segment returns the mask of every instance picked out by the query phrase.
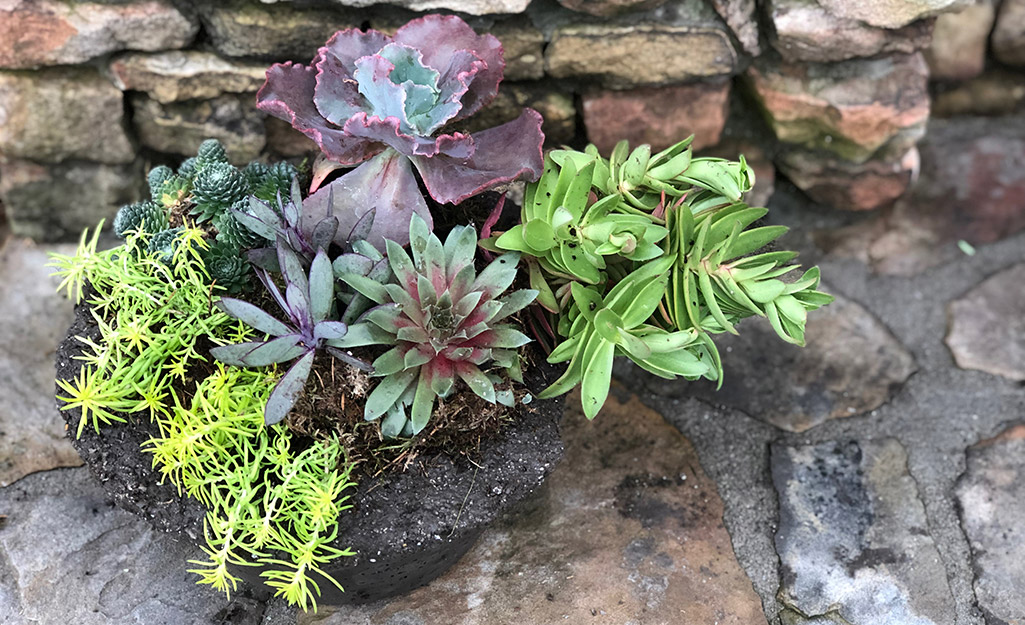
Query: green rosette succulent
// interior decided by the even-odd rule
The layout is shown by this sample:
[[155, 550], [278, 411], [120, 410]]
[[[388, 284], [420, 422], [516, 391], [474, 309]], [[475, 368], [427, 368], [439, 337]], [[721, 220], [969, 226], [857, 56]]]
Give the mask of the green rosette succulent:
[[226, 150], [221, 142], [214, 138], [210, 138], [203, 141], [198, 148], [196, 158], [196, 164], [197, 170], [201, 170], [214, 163], [222, 163], [226, 164], [229, 162]]
[[251, 265], [245, 258], [240, 255], [237, 247], [229, 244], [218, 242], [212, 245], [203, 255], [204, 264], [212, 282], [221, 287], [229, 294], [237, 294], [247, 289], [250, 283]]
[[151, 237], [148, 246], [148, 250], [151, 254], [155, 254], [163, 263], [170, 264], [174, 256], [174, 253], [178, 246], [178, 240], [184, 229], [180, 225], [179, 227], [162, 230]]
[[219, 213], [213, 217], [212, 223], [217, 230], [216, 240], [220, 243], [235, 249], [237, 255], [240, 250], [253, 248], [264, 239], [239, 222], [235, 215], [239, 212], [244, 212], [250, 202], [244, 199], [233, 204], [230, 210]]
[[287, 196], [290, 192], [293, 180], [298, 176], [299, 172], [292, 164], [286, 161], [282, 161], [268, 166], [260, 179], [252, 184], [253, 194], [264, 201], [273, 202], [279, 194]]
[[373, 362], [374, 374], [383, 378], [366, 399], [364, 415], [367, 420], [384, 419], [381, 427], [385, 436], [414, 435], [422, 431], [430, 419], [436, 397], [449, 397], [459, 379], [485, 401], [497, 402], [493, 379], [482, 370], [489, 364], [506, 369], [514, 376], [519, 369], [519, 358], [515, 350], [531, 340], [510, 324], [501, 323], [534, 300], [538, 292], [526, 288], [501, 297], [516, 277], [519, 254], [511, 253], [498, 257], [478, 275], [473, 264], [478, 235], [471, 226], [456, 226], [443, 243], [429, 231], [426, 223], [414, 213], [410, 223], [411, 259], [400, 245], [388, 239], [385, 253], [394, 277], [387, 284], [358, 273], [342, 273], [341, 280], [378, 305], [363, 314], [336, 345], [347, 347], [376, 344], [394, 346]]
[[249, 186], [246, 179], [238, 169], [227, 163], [213, 162], [198, 170], [192, 183], [192, 199], [195, 205], [190, 212], [201, 222], [209, 221], [215, 216], [227, 210], [235, 203], [246, 198], [250, 191]]

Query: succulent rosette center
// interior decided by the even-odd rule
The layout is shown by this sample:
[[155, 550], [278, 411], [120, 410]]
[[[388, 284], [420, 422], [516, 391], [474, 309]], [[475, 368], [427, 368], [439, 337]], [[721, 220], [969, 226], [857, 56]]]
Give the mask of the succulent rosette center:
[[[505, 71], [501, 44], [490, 34], [478, 35], [457, 16], [429, 15], [409, 22], [392, 37], [371, 29], [365, 32], [354, 29], [339, 31], [319, 51], [309, 66], [287, 63], [272, 66], [258, 95], [257, 108], [287, 121], [320, 145], [324, 159], [315, 167], [311, 207], [326, 203], [333, 187], [333, 208], [345, 232], [345, 220], [358, 221], [367, 211], [377, 211], [369, 241], [383, 252], [385, 239], [407, 244], [409, 219], [414, 212], [431, 225], [431, 218], [411, 170], [415, 166], [431, 196], [440, 203], [457, 203], [490, 187], [517, 179], [537, 180], [543, 167], [541, 115], [528, 108], [514, 121], [476, 133], [444, 132], [447, 124], [473, 115], [494, 98]], [[317, 187], [334, 168], [361, 165], [318, 191]]]

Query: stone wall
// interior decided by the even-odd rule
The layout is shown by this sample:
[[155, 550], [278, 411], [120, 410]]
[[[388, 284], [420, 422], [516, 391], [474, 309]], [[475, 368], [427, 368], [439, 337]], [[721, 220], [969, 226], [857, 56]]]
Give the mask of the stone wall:
[[269, 62], [306, 61], [335, 30], [353, 27], [393, 30], [422, 10], [458, 11], [474, 28], [494, 33], [505, 45], [507, 69], [500, 96], [478, 120], [483, 127], [514, 118], [523, 105], [542, 112], [549, 144], [594, 142], [606, 152], [620, 138], [662, 146], [694, 131], [695, 145], [721, 155], [747, 154], [763, 180], [771, 180], [776, 168], [816, 200], [844, 210], [868, 210], [887, 205], [907, 190], [919, 163], [917, 147], [931, 115], [1002, 114], [1019, 110], [1025, 97], [1025, 0], [869, 0], [464, 0], [394, 0], [398, 6], [370, 6], [373, 0], [274, 1], [100, 0], [8, 0], [0, 3], [0, 196], [13, 232], [43, 240], [68, 239], [141, 194], [146, 168], [192, 154], [203, 137], [218, 137], [239, 162], [259, 157], [301, 157], [315, 146], [288, 126], [255, 110], [254, 97]]

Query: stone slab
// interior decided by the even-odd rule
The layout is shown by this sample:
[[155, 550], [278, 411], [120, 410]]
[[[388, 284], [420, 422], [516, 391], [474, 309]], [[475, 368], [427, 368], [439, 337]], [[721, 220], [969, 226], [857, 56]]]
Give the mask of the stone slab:
[[75, 67], [13, 72], [0, 71], [0, 152], [9, 157], [55, 163], [68, 159], [81, 159], [112, 164], [130, 163], [135, 157], [135, 149], [126, 131], [122, 93], [96, 70], [90, 67]]
[[994, 438], [980, 442], [967, 450], [967, 469], [958, 484], [957, 494], [963, 527], [971, 545], [976, 576], [974, 584], [975, 595], [988, 623], [998, 623], [1010, 625], [1025, 625], [1025, 540], [1025, 453], [1025, 425], [1017, 425], [1004, 431]]
[[55, 165], [46, 165], [19, 159], [0, 159], [0, 198], [4, 203], [13, 234], [39, 241], [77, 241], [84, 228], [92, 228], [102, 219], [111, 220], [120, 206], [140, 199], [145, 182], [141, 161], [125, 165], [108, 165], [84, 161], [69, 161]]
[[1017, 264], [991, 277], [949, 305], [948, 311], [950, 322], [946, 342], [960, 368], [980, 370], [1021, 382], [1025, 380], [1025, 284], [1025, 264]]
[[875, 27], [857, 19], [840, 17], [832, 13], [823, 5], [814, 1], [802, 0], [770, 0], [768, 14], [772, 24], [771, 44], [787, 62], [835, 62], [861, 57], [868, 57], [884, 54], [910, 54], [929, 45], [932, 28], [931, 20], [917, 21], [898, 29]]
[[6, 0], [0, 4], [0, 68], [26, 69], [49, 65], [70, 65], [82, 63], [115, 51], [128, 50], [156, 51], [181, 48], [190, 44], [199, 29], [198, 21], [182, 12], [171, 2], [164, 0], [142, 0], [131, 2], [65, 2], [58, 0]]
[[738, 328], [739, 335], [722, 334], [716, 337], [724, 367], [723, 387], [716, 392], [715, 386], [706, 382], [684, 384], [651, 376], [645, 379], [648, 388], [657, 394], [671, 396], [695, 395], [708, 401], [728, 406], [786, 431], [801, 432], [832, 419], [856, 416], [873, 410], [886, 403], [916, 369], [913, 357], [878, 319], [856, 302], [838, 295], [835, 302], [809, 315], [807, 326], [807, 345], [803, 348], [781, 342], [768, 323], [760, 319], [745, 320]]
[[186, 573], [187, 559], [203, 557], [197, 546], [150, 529], [143, 520], [111, 506], [86, 469], [78, 468], [32, 475], [0, 491], [0, 513], [6, 516], [0, 531], [0, 619], [6, 625], [73, 623], [77, 625], [141, 624], [152, 625], [260, 625], [264, 605], [242, 595], [229, 600], [211, 588], [196, 586], [194, 576]]
[[887, 154], [904, 154], [923, 136], [929, 113], [928, 70], [921, 53], [853, 60], [832, 64], [819, 64], [775, 62], [765, 56], [755, 62], [747, 72], [747, 81], [776, 135], [784, 143], [832, 153], [847, 161], [858, 163], [866, 161], [886, 146]]
[[497, 95], [488, 105], [464, 121], [458, 122], [455, 127], [472, 132], [494, 127], [515, 120], [526, 106], [537, 110], [543, 117], [542, 130], [545, 136], [545, 147], [556, 147], [568, 143], [574, 138], [577, 128], [577, 112], [572, 96], [556, 85], [544, 83], [521, 83], [503, 82]]
[[673, 0], [658, 8], [615, 22], [586, 19], [559, 13], [531, 15], [542, 24], [550, 41], [545, 50], [545, 69], [547, 74], [558, 79], [574, 78], [597, 81], [603, 86], [616, 89], [673, 84], [699, 79], [731, 75], [736, 72], [738, 60], [728, 29], [709, 6], [693, 0]]
[[909, 190], [920, 168], [920, 153], [917, 147], [912, 147], [902, 154], [888, 154], [871, 158], [863, 162], [852, 162], [825, 151], [799, 148], [787, 149], [777, 154], [776, 163], [781, 173], [815, 201], [832, 208], [847, 211], [871, 211], [891, 206]]
[[712, 481], [702, 472], [693, 446], [678, 431], [633, 397], [621, 400], [613, 395], [594, 422], [584, 420], [577, 397], [571, 397], [562, 428], [567, 455], [534, 505], [487, 532], [456, 567], [426, 587], [399, 598], [367, 606], [342, 608], [299, 617], [300, 625], [412, 624], [425, 625], [510, 625], [552, 623], [626, 623], [648, 625], [683, 622], [728, 625], [754, 625], [766, 622], [750, 582], [736, 562], [722, 519], [723, 508]]
[[133, 118], [141, 143], [147, 147], [161, 152], [183, 156], [194, 156], [200, 144], [206, 138], [216, 138], [222, 142], [232, 163], [244, 164], [258, 157], [266, 145], [264, 122], [265, 115], [255, 108], [255, 93], [227, 94], [206, 100], [193, 100], [163, 104], [140, 93], [131, 94], [130, 101], [134, 111]]
[[1009, 115], [1025, 110], [1025, 76], [1020, 72], [997, 69], [991, 69], [972, 79], [942, 86], [933, 93], [932, 118], [947, 118], [961, 115], [992, 116]]
[[0, 487], [5, 487], [31, 473], [59, 467], [80, 466], [81, 460], [65, 437], [64, 423], [55, 410], [53, 396], [54, 376], [53, 363], [56, 346], [62, 339], [72, 319], [72, 303], [56, 292], [59, 279], [49, 277], [52, 269], [45, 267], [48, 251], [73, 255], [75, 245], [40, 247], [25, 239], [13, 239], [5, 245], [0, 244], [0, 319], [4, 320], [5, 331], [0, 332], [0, 377], [5, 391], [0, 395]]
[[994, 29], [991, 36], [991, 41], [994, 54], [998, 60], [1009, 65], [1020, 66], [1025, 66], [1025, 0], [1002, 0]]
[[978, 118], [932, 119], [928, 136], [920, 143], [921, 163], [919, 179], [909, 194], [876, 218], [847, 227], [815, 234], [821, 248], [839, 257], [855, 257], [869, 264], [878, 274], [913, 275], [961, 256], [956, 244], [960, 240], [976, 245], [999, 241], [1025, 228], [1025, 173], [1017, 163], [1025, 162], [1025, 117], [1013, 116], [1000, 118]]
[[861, 21], [880, 28], [900, 28], [912, 22], [962, 8], [968, 4], [971, 0], [861, 0], [854, 2], [847, 0], [814, 0], [835, 16], [841, 18]]
[[977, 76], [984, 70], [989, 37], [994, 23], [995, 11], [993, 3], [989, 0], [985, 0], [957, 12], [944, 14], [937, 18], [931, 43], [925, 52], [925, 57], [930, 69], [930, 80], [966, 80]]
[[602, 91], [586, 93], [583, 97], [583, 115], [589, 141], [595, 144], [603, 155], [608, 155], [619, 140], [628, 140], [631, 146], [648, 143], [654, 151], [661, 150], [692, 134], [696, 136], [691, 146], [697, 150], [717, 144], [726, 122], [731, 82], [727, 81], [716, 83], [699, 83], [666, 87], [642, 88], [625, 91]]
[[955, 621], [954, 607], [943, 566], [929, 531], [924, 509], [914, 479], [908, 473], [906, 451], [895, 438], [870, 441], [835, 441], [809, 446], [773, 445], [771, 456], [772, 479], [780, 498], [780, 522], [775, 541], [781, 561], [780, 601], [798, 617], [789, 622], [808, 625], [831, 618], [846, 625], [947, 625]]
[[209, 99], [228, 93], [254, 93], [264, 84], [267, 65], [261, 62], [244, 62], [225, 59], [215, 54], [196, 50], [162, 52], [153, 54], [133, 53], [121, 55], [110, 63], [111, 76], [120, 90], [143, 91], [158, 102], [165, 103], [191, 99]]

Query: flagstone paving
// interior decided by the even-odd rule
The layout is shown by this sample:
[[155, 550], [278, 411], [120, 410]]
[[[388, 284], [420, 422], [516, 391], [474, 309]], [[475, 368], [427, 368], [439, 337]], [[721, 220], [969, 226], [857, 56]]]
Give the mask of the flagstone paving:
[[[1017, 373], [1025, 349], [1018, 273], [1025, 256], [1025, 232], [898, 274], [876, 274], [863, 260], [820, 250], [812, 232], [842, 233], [853, 218], [810, 204], [783, 180], [772, 202], [770, 221], [794, 226], [783, 245], [800, 249], [805, 264], [819, 263], [838, 304], [809, 325], [808, 347], [798, 352], [771, 340], [771, 330], [745, 321], [747, 335], [723, 343], [728, 378], [721, 392], [682, 383], [664, 385], [619, 362], [609, 410], [591, 424], [570, 408], [564, 426], [568, 455], [533, 502], [492, 528], [455, 568], [427, 587], [381, 603], [302, 614], [241, 588], [230, 600], [193, 582], [185, 560], [201, 555], [193, 542], [151, 530], [144, 521], [109, 505], [101, 488], [67, 450], [51, 394], [51, 353], [70, 309], [50, 291], [53, 283], [34, 271], [46, 250], [12, 238], [0, 252], [0, 371], [7, 394], [0, 405], [0, 623], [226, 623], [250, 625], [374, 625], [606, 623], [657, 623], [807, 625], [841, 624], [1023, 625], [1025, 501], [1025, 389]], [[13, 318], [28, 329], [21, 333], [7, 329]]]

